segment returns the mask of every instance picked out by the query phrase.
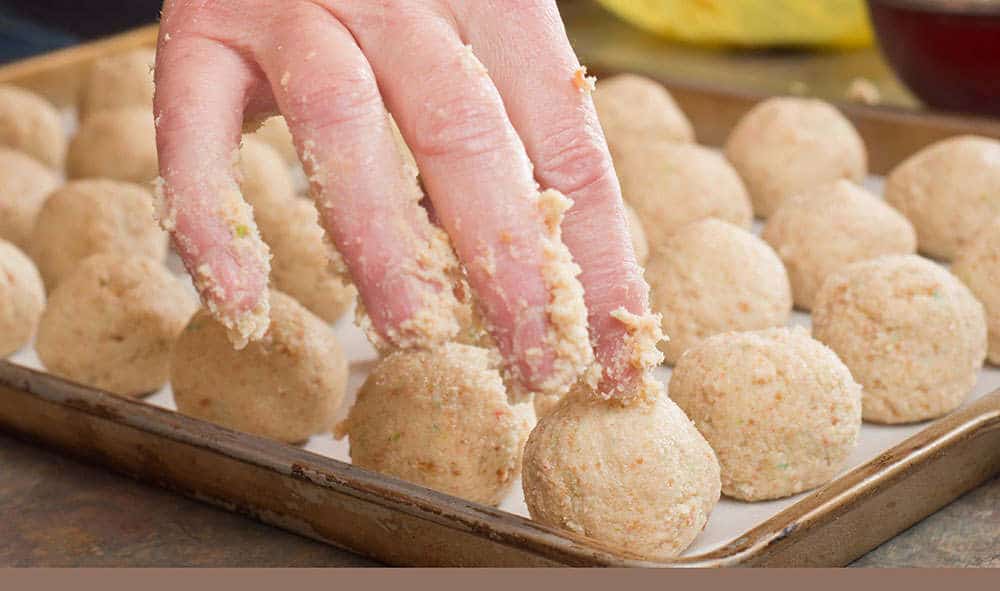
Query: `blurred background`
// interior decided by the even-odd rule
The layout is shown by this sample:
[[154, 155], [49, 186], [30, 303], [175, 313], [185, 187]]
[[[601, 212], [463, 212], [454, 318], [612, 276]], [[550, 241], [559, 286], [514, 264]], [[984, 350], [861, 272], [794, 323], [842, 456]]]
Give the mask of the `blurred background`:
[[[808, 95], [831, 100], [914, 108], [923, 103], [943, 110], [1000, 115], [1000, 0], [564, 0], [559, 3], [572, 40], [583, 61], [595, 69], [636, 71], [664, 80], [764, 94]], [[156, 21], [161, 3], [157, 0], [0, 0], [0, 62], [26, 57]]]

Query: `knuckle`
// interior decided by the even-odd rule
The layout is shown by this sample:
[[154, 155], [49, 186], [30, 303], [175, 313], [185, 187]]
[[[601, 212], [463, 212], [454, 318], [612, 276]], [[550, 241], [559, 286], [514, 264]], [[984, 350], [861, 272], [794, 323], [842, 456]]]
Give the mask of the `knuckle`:
[[511, 144], [510, 132], [493, 102], [465, 96], [459, 96], [452, 99], [434, 101], [416, 120], [413, 132], [413, 149], [424, 156], [446, 156], [450, 158], [466, 158], [501, 151]]
[[599, 139], [590, 134], [580, 132], [578, 127], [563, 126], [561, 130], [544, 138], [539, 151], [536, 164], [538, 178], [546, 185], [556, 189], [570, 196], [613, 178], [613, 170], [609, 154]]
[[292, 93], [297, 101], [304, 107], [303, 111], [309, 114], [311, 126], [319, 130], [353, 124], [367, 123], [375, 117], [380, 117], [383, 111], [382, 100], [376, 84], [370, 73], [358, 71], [343, 71], [339, 72], [329, 72], [323, 77], [308, 81], [304, 88], [298, 88]]

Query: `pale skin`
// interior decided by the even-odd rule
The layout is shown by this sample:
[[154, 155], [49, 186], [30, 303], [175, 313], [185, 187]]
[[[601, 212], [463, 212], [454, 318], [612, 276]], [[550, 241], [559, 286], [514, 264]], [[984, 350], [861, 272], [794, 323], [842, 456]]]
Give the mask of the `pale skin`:
[[[267, 264], [234, 247], [231, 230], [213, 207], [219, 187], [234, 182], [233, 158], [244, 122], [278, 112], [286, 117], [309, 176], [323, 226], [344, 258], [374, 328], [386, 340], [397, 339], [431, 292], [449, 288], [418, 273], [415, 255], [432, 230], [395, 143], [385, 111], [391, 112], [415, 157], [437, 223], [447, 232], [506, 362], [521, 369], [520, 375], [528, 389], [545, 379], [553, 353], [546, 339], [548, 294], [542, 275], [544, 223], [534, 201], [538, 188], [558, 190], [574, 202], [562, 223], [563, 239], [580, 268], [595, 359], [605, 368], [600, 388], [606, 392], [634, 381], [637, 373], [623, 349], [624, 326], [610, 314], [621, 307], [636, 315], [648, 314], [648, 292], [628, 237], [619, 186], [589, 93], [577, 83], [579, 65], [552, 0], [169, 0], [164, 5], [156, 68], [157, 141], [167, 207], [177, 214], [172, 236], [189, 271], [207, 270], [221, 289], [203, 289], [202, 297], [222, 313], [237, 314], [254, 309], [266, 296]], [[480, 262], [485, 251], [493, 257], [492, 266]]]

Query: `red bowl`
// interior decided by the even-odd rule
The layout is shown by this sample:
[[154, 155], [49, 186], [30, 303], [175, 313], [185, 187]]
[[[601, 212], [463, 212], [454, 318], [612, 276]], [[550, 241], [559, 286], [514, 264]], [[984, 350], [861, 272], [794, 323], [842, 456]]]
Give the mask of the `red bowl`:
[[1000, 3], [964, 0], [868, 0], [872, 20], [882, 51], [896, 73], [913, 92], [929, 106], [941, 109], [1000, 116]]

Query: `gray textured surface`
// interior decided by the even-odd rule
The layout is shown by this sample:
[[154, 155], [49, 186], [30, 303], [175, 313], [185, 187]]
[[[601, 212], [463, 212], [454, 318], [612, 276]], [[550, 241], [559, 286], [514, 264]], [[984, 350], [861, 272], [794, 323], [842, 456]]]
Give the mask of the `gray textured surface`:
[[[377, 564], [353, 554], [134, 481], [97, 467], [83, 464], [30, 444], [0, 435], [0, 566], [364, 566]], [[856, 562], [854, 566], [1000, 566], [1000, 478], [976, 489]]]

